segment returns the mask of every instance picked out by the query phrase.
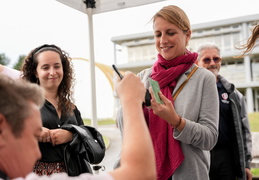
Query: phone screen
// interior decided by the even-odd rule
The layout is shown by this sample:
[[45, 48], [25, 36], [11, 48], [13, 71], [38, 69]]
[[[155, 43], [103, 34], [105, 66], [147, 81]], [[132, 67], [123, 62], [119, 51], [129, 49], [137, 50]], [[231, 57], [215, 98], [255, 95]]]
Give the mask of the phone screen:
[[163, 103], [158, 93], [159, 93], [160, 89], [159, 83], [156, 81], [150, 78], [149, 77], [149, 82], [151, 86], [155, 99], [157, 103], [163, 104]]

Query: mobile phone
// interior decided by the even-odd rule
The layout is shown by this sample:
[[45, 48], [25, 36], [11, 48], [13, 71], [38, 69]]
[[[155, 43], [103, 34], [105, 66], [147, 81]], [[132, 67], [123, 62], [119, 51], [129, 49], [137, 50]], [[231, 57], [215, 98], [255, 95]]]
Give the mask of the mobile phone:
[[158, 93], [159, 93], [160, 89], [159, 83], [156, 81], [150, 78], [149, 77], [149, 82], [153, 92], [156, 102], [160, 104], [164, 104], [163, 103]]
[[121, 79], [123, 79], [123, 75], [122, 75], [114, 64], [112, 66], [114, 70], [120, 78]]
[[[142, 103], [146, 106], [151, 106], [151, 102], [150, 101], [151, 97], [148, 89], [146, 89], [145, 100], [146, 101]], [[121, 79], [123, 79], [123, 75], [122, 75], [114, 64], [112, 66], [114, 70], [118, 75], [120, 78]]]

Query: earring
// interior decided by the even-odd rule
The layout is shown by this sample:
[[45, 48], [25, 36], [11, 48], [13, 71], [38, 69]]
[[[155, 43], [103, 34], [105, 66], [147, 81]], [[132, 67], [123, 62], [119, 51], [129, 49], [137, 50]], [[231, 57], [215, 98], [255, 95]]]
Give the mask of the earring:
[[37, 77], [36, 82], [36, 84], [39, 84], [39, 79]]

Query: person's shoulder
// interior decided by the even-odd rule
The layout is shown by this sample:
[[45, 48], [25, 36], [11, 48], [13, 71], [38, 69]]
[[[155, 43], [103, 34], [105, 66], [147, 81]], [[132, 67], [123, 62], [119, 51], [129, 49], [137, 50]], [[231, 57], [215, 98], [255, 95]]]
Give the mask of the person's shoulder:
[[138, 76], [142, 79], [144, 79], [144, 77], [149, 77], [152, 71], [152, 68], [148, 68], [146, 69], [145, 69], [138, 73], [137, 76]]
[[201, 67], [198, 66], [198, 68], [196, 72], [195, 72], [198, 77], [200, 78], [204, 77], [202, 78], [214, 78], [215, 80], [215, 75], [210, 71], [205, 68]]
[[237, 95], [239, 99], [243, 99], [243, 95], [239, 90], [235, 89], [234, 91]]
[[145, 74], [151, 73], [152, 69], [151, 67], [149, 68], [147, 68], [141, 71], [136, 75], [140, 76], [143, 76]]

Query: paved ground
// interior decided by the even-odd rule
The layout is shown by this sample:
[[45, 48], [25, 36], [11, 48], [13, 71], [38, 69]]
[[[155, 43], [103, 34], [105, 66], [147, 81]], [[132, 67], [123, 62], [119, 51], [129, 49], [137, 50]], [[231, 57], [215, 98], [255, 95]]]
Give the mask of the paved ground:
[[103, 160], [100, 164], [101, 165], [105, 166], [105, 170], [103, 171], [109, 171], [113, 170], [113, 167], [119, 155], [121, 148], [121, 137], [120, 132], [115, 125], [110, 125], [112, 126], [102, 126], [98, 127], [98, 129], [101, 133], [109, 138], [110, 142], [109, 147], [107, 148], [105, 156]]

